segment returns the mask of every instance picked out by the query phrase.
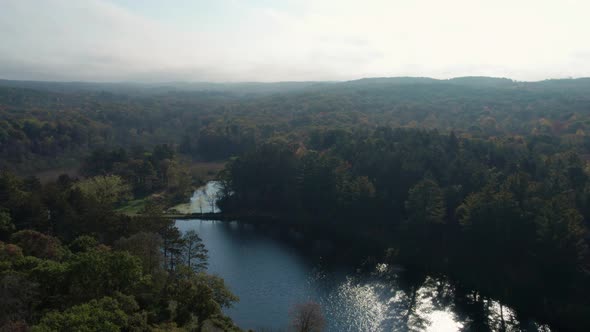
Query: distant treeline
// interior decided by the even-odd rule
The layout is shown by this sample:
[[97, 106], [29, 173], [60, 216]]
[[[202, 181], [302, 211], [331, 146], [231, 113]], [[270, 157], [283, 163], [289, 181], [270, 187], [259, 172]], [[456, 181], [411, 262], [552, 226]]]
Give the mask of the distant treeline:
[[14, 169], [24, 173], [60, 166], [66, 161], [76, 160], [97, 148], [113, 148], [167, 144], [178, 147], [180, 152], [203, 160], [219, 160], [240, 154], [269, 139], [277, 136], [302, 141], [311, 137], [316, 130], [363, 128], [373, 130], [376, 126], [434, 128], [447, 132], [454, 129], [458, 135], [481, 138], [534, 135], [540, 141], [558, 141], [586, 155], [589, 145], [588, 132], [590, 128], [590, 79], [554, 80], [530, 83], [482, 77], [436, 80], [424, 78], [397, 78], [369, 79], [338, 83], [208, 84], [146, 85], [0, 81], [0, 166]]

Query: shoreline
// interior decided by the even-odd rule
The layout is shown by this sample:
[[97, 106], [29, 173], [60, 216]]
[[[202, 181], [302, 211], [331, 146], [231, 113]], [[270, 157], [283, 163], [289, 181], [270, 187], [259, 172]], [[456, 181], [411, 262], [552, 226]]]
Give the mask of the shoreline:
[[201, 213], [179, 214], [163, 214], [162, 217], [164, 218], [182, 220], [198, 219], [205, 220], [228, 221], [235, 221], [261, 224], [273, 222], [278, 222], [279, 218], [273, 216], [255, 215], [232, 214], [228, 214], [221, 212], [214, 213]]

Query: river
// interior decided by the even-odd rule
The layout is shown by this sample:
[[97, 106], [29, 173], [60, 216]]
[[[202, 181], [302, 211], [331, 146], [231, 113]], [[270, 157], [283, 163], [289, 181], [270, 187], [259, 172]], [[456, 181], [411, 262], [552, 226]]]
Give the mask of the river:
[[197, 220], [177, 220], [176, 225], [183, 232], [193, 229], [197, 231], [209, 251], [209, 263], [208, 272], [222, 276], [232, 292], [240, 297], [240, 301], [225, 312], [242, 328], [260, 331], [286, 331], [289, 326], [289, 311], [294, 304], [312, 300], [320, 304], [325, 315], [328, 332], [363, 331], [478, 331], [495, 330], [517, 331], [549, 331], [548, 327], [520, 317], [512, 310], [493, 300], [475, 296], [470, 292], [459, 290], [444, 278], [435, 278], [406, 271], [400, 267], [377, 263], [363, 264], [325, 258], [326, 250], [321, 248], [314, 250], [301, 235], [292, 234], [283, 230], [236, 222]]

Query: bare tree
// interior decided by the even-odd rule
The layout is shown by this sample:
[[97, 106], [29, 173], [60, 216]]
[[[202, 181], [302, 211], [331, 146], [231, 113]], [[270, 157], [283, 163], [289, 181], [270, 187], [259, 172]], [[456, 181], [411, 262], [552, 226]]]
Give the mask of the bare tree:
[[197, 195], [198, 199], [198, 203], [201, 215], [203, 212], [203, 196], [206, 196], [206, 191], [204, 189], [200, 189], [200, 195]]
[[322, 312], [321, 307], [318, 303], [311, 301], [303, 303], [298, 303], [293, 306], [290, 313], [291, 317], [291, 325], [294, 331], [299, 332], [321, 332], [325, 327], [325, 320]]
[[217, 200], [218, 200], [218, 195], [215, 193], [211, 193], [213, 194], [206, 194], [206, 196], [205, 196], [210, 205], [212, 214], [213, 213], [215, 213]]

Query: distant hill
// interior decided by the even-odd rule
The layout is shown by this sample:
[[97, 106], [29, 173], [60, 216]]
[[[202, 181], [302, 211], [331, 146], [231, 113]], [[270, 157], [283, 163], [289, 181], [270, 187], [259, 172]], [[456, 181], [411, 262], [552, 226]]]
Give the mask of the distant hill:
[[64, 93], [81, 92], [107, 92], [129, 94], [145, 94], [175, 92], [189, 92], [193, 91], [230, 93], [240, 95], [254, 95], [308, 91], [325, 88], [332, 90], [342, 87], [354, 87], [420, 85], [455, 85], [490, 88], [568, 89], [586, 89], [590, 87], [590, 78], [566, 79], [554, 79], [532, 82], [521, 82], [512, 80], [508, 78], [501, 78], [478, 76], [471, 76], [448, 79], [436, 79], [425, 77], [390, 77], [364, 78], [356, 80], [336, 82], [321, 81], [293, 82], [240, 82], [232, 83], [196, 82], [172, 82], [150, 83], [122, 82], [111, 83], [89, 82], [67, 82], [33, 81], [0, 80], [0, 87], [24, 88]]
[[250, 94], [265, 94], [289, 92], [322, 86], [331, 83], [327, 82], [278, 82], [272, 83], [250, 82], [228, 83], [194, 82], [173, 82], [151, 83], [135, 83], [131, 82], [111, 83], [81, 82], [61, 82], [39, 81], [26, 81], [4, 80], [0, 80], [0, 87], [23, 88], [64, 93], [87, 92], [106, 92], [130, 94], [141, 94], [162, 93], [174, 91], [179, 92], [201, 91], [234, 93], [239, 95]]

